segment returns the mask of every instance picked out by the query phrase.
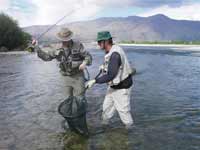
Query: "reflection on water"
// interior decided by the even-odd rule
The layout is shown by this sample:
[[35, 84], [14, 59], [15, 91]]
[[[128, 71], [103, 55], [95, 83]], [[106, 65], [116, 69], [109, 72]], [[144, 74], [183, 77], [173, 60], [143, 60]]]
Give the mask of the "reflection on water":
[[[197, 52], [183, 52], [166, 49], [156, 48], [154, 49], [138, 47], [126, 47], [126, 51], [131, 62], [137, 69], [137, 74], [134, 79], [134, 87], [132, 93], [132, 97], [131, 104], [136, 126], [133, 131], [129, 132], [125, 130], [117, 115], [112, 120], [111, 128], [106, 130], [106, 132], [101, 132], [101, 127], [100, 123], [103, 98], [106, 90], [106, 85], [97, 85], [91, 90], [87, 91], [88, 105], [89, 105], [87, 117], [90, 131], [92, 132], [92, 136], [88, 140], [73, 134], [68, 131], [65, 133], [59, 124], [63, 119], [57, 112], [57, 107], [61, 101], [65, 99], [65, 82], [65, 78], [60, 75], [56, 61], [48, 62], [44, 62], [40, 60], [33, 54], [0, 55], [0, 92], [1, 96], [0, 101], [0, 149], [20, 150], [69, 149], [83, 150], [87, 149], [118, 150], [134, 149], [143, 150], [174, 150], [178, 149], [185, 150], [200, 150], [200, 83], [199, 79], [200, 69], [200, 57], [198, 57]], [[103, 53], [100, 51], [91, 50], [94, 60], [93, 66], [89, 68], [92, 78], [98, 71], [98, 65], [102, 63]]]

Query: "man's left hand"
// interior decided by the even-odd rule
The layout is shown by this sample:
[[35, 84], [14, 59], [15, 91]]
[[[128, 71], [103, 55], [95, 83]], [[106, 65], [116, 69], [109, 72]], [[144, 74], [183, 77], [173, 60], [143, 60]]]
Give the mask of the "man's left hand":
[[84, 62], [79, 66], [79, 70], [83, 70], [82, 71], [86, 68], [86, 64]]

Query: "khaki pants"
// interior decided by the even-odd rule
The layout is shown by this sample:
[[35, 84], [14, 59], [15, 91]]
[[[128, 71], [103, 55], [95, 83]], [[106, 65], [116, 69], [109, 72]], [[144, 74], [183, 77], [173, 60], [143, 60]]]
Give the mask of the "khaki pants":
[[[84, 73], [79, 73], [72, 76], [63, 76], [63, 81], [65, 82], [65, 86], [67, 87], [63, 88], [66, 90], [67, 89], [66, 93], [65, 93], [67, 97], [72, 96], [78, 96], [84, 97], [85, 95], [85, 84]], [[69, 129], [74, 132], [85, 136], [88, 136], [88, 131], [86, 119], [86, 114], [82, 114], [84, 115], [78, 117], [72, 118], [64, 118], [67, 119], [63, 122], [62, 123], [63, 128], [65, 129], [67, 128], [66, 123], [67, 121]], [[77, 105], [77, 107], [81, 107], [79, 106]], [[67, 112], [70, 110], [66, 110]], [[74, 108], [70, 109], [73, 110], [73, 109]]]
[[133, 120], [130, 112], [131, 108], [130, 107], [130, 96], [131, 88], [129, 89], [113, 89], [109, 87], [107, 91], [107, 92], [103, 105], [103, 115], [102, 113], [103, 120], [107, 120], [111, 119], [116, 111], [119, 113], [120, 118], [125, 125], [131, 125], [133, 124]]
[[64, 78], [67, 91], [66, 92], [67, 96], [85, 96], [85, 86], [84, 73], [81, 72], [81, 73], [76, 74], [72, 76], [63, 76]]

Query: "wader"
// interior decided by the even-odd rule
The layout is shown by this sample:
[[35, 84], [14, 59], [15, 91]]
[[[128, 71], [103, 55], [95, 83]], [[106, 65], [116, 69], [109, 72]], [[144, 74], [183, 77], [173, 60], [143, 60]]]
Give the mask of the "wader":
[[112, 48], [109, 53], [106, 54], [104, 58], [105, 58], [104, 63], [104, 72], [107, 73], [108, 71], [108, 66], [111, 56], [114, 52], [116, 52], [120, 55], [121, 61], [121, 65], [117, 74], [113, 80], [108, 83], [109, 86], [106, 94], [105, 99], [103, 103], [103, 114], [102, 116], [103, 118], [106, 122], [111, 119], [116, 111], [118, 112], [121, 119], [123, 123], [127, 126], [129, 126], [133, 124], [133, 119], [131, 113], [130, 100], [131, 88], [129, 87], [127, 88], [115, 89], [111, 87], [115, 87], [124, 81], [131, 75], [135, 73], [135, 72], [136, 71], [131, 68], [125, 53], [123, 49], [117, 45], [113, 45]]

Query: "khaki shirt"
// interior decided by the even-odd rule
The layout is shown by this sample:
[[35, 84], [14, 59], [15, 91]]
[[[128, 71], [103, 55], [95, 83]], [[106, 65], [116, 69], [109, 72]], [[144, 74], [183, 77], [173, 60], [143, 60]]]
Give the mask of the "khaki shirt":
[[[67, 55], [67, 57], [69, 52], [69, 60], [72, 55], [75, 56], [78, 54], [78, 56], [82, 58], [81, 62], [79, 63], [84, 63], [86, 65], [91, 65], [92, 63], [92, 57], [89, 52], [85, 50], [83, 44], [78, 41], [74, 40], [71, 46], [67, 48], [63, 48], [61, 44], [54, 45], [50, 45], [45, 47], [39, 48], [41, 47], [36, 47], [36, 49], [38, 56], [39, 57], [43, 60], [46, 61], [50, 61], [54, 59], [56, 59], [61, 62], [62, 62], [63, 57], [63, 53], [65, 50], [65, 56]], [[73, 70], [79, 71], [77, 70], [79, 69], [73, 69], [69, 67], [66, 69], [68, 73], [69, 72]], [[73, 66], [73, 63], [72, 64]], [[62, 69], [61, 70], [62, 72]]]
[[[41, 47], [36, 47], [36, 51], [42, 53], [41, 57], [40, 55], [39, 57], [45, 61], [50, 61], [55, 58], [59, 60], [60, 54], [63, 49], [62, 50], [62, 46], [61, 44], [58, 44], [54, 45], [50, 45], [45, 47], [39, 48]], [[84, 59], [83, 62], [87, 65], [91, 65], [92, 63], [92, 58], [91, 54], [87, 51], [85, 49], [83, 45], [83, 44], [78, 41], [73, 40], [73, 43], [71, 47], [67, 49], [72, 50], [80, 50], [80, 54], [82, 55]]]

